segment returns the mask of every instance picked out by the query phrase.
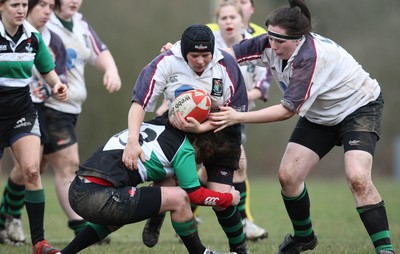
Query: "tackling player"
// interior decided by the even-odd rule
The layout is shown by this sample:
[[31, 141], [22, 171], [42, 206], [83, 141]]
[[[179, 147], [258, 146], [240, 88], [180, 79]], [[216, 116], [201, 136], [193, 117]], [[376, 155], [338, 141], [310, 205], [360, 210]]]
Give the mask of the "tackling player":
[[[231, 143], [225, 141], [230, 138], [223, 133], [216, 135], [212, 132], [200, 134], [187, 134], [171, 126], [165, 114], [142, 124], [140, 130], [139, 142], [144, 153], [145, 161], [138, 161], [138, 170], [129, 170], [121, 161], [123, 152], [128, 139], [128, 129], [114, 135], [85, 162], [78, 169], [77, 176], [70, 186], [69, 199], [73, 210], [86, 220], [91, 222], [61, 253], [75, 253], [98, 241], [124, 225], [137, 222], [170, 211], [172, 225], [186, 247], [189, 253], [215, 253], [205, 248], [200, 241], [197, 231], [197, 225], [190, 208], [189, 201], [197, 205], [218, 206], [226, 208], [239, 202], [240, 198], [239, 193], [232, 187], [228, 193], [217, 192], [201, 187], [197, 174], [196, 163], [209, 160], [216, 156], [225, 155], [227, 160], [235, 160], [237, 156], [229, 156], [227, 151], [232, 151]], [[175, 186], [177, 182], [180, 187], [159, 187], [155, 186], [135, 188], [138, 184], [149, 181], [158, 182], [163, 181], [163, 185]]]

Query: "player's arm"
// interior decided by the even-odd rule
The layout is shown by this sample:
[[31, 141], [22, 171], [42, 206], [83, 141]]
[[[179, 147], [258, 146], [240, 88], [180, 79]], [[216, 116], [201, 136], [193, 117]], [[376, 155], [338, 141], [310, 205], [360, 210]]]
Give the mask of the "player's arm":
[[200, 186], [200, 182], [197, 173], [194, 149], [189, 140], [185, 140], [184, 144], [183, 144], [178, 152], [174, 157], [172, 164], [179, 186], [187, 192], [190, 199], [191, 203], [198, 205], [207, 206], [216, 206], [227, 207], [238, 204], [240, 197], [240, 193], [233, 188], [229, 191], [231, 192], [224, 193], [213, 191]]
[[141, 105], [136, 102], [133, 102], [129, 111], [128, 116], [128, 125], [129, 133], [128, 140], [123, 153], [122, 157], [122, 161], [126, 167], [132, 170], [137, 170], [138, 168], [137, 163], [138, 165], [138, 159], [145, 160], [143, 152], [139, 143], [139, 135], [140, 127], [143, 121], [145, 116], [145, 112]]
[[196, 205], [205, 206], [218, 206], [226, 208], [232, 205], [237, 205], [240, 199], [240, 193], [232, 187], [229, 193], [223, 193], [210, 190], [199, 185], [198, 187], [190, 189], [184, 189], [188, 194], [191, 203]]

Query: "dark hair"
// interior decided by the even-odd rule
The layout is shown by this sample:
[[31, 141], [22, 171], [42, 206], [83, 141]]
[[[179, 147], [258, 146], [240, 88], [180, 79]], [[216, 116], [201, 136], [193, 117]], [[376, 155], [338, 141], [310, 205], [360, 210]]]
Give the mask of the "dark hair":
[[300, 37], [312, 31], [311, 13], [305, 3], [305, 0], [288, 0], [290, 6], [284, 6], [274, 10], [268, 17], [266, 21], [266, 26], [272, 25], [273, 26], [278, 26], [286, 30], [287, 34], [291, 36], [296, 36]]
[[40, 0], [29, 0], [28, 3], [28, 10], [27, 15], [29, 15], [29, 14], [36, 5], [38, 4]]
[[55, 0], [54, 10], [60, 10], [61, 8], [61, 0]]
[[239, 160], [241, 152], [241, 141], [240, 126], [230, 126], [218, 132], [210, 131], [204, 133], [196, 134], [191, 133], [187, 133], [188, 137], [192, 144], [198, 148], [196, 152], [196, 161], [199, 163], [210, 163], [214, 162], [223, 158], [225, 164], [232, 165], [236, 165]]

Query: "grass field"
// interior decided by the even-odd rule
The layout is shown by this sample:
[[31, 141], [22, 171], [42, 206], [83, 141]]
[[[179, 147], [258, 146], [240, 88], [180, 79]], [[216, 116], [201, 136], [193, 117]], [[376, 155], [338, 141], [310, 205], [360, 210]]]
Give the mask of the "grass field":
[[[311, 200], [313, 225], [319, 238], [319, 244], [315, 250], [307, 253], [324, 254], [331, 253], [374, 254], [371, 243], [355, 209], [353, 200], [344, 179], [312, 179], [307, 182]], [[247, 242], [252, 254], [264, 254], [275, 253], [278, 246], [285, 234], [292, 231], [291, 226], [280, 196], [280, 189], [277, 179], [259, 178], [251, 180], [251, 193], [252, 213], [256, 223], [269, 231], [269, 238], [256, 242]], [[122, 254], [163, 253], [186, 253], [185, 248], [179, 243], [168, 220], [162, 228], [159, 244], [150, 249], [143, 245], [141, 241], [141, 234], [144, 222], [128, 225], [111, 235], [112, 239], [111, 244], [106, 246], [94, 246], [80, 252], [86, 254], [103, 254], [115, 253]], [[51, 173], [44, 176], [43, 182], [46, 190], [46, 199], [45, 232], [47, 240], [54, 245], [62, 249], [72, 238], [72, 231], [67, 228], [66, 217], [60, 207], [56, 198]], [[385, 201], [390, 223], [392, 239], [395, 249], [400, 250], [399, 238], [400, 234], [400, 183], [390, 179], [375, 179], [375, 183], [380, 191]], [[200, 209], [200, 215], [202, 222], [199, 226], [199, 233], [204, 244], [210, 248], [220, 251], [228, 251], [226, 239], [213, 213], [210, 208], [205, 207]], [[0, 244], [0, 254], [13, 254], [30, 253], [30, 243], [22, 247], [14, 247]], [[27, 238], [30, 242], [26, 212], [24, 211], [23, 223]], [[2, 174], [0, 186], [2, 191], [7, 176]]]

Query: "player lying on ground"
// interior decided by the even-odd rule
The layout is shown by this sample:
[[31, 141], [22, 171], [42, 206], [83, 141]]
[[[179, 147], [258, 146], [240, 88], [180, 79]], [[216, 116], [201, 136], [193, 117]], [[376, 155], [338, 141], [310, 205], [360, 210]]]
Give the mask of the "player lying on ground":
[[[60, 253], [76, 253], [81, 250], [100, 240], [124, 225], [141, 221], [167, 211], [171, 212], [172, 225], [186, 247], [189, 253], [214, 253], [205, 248], [198, 235], [196, 222], [190, 208], [190, 202], [200, 205], [227, 207], [238, 204], [240, 199], [239, 192], [233, 188], [227, 193], [222, 193], [209, 190], [200, 186], [196, 170], [196, 162], [200, 163], [203, 158], [209, 158], [211, 153], [214, 156], [232, 149], [229, 142], [224, 142], [228, 145], [222, 145], [224, 138], [211, 132], [200, 134], [187, 134], [169, 125], [167, 116], [163, 115], [141, 125], [139, 142], [145, 154], [145, 162], [139, 161], [138, 170], [133, 171], [125, 167], [121, 160], [123, 151], [128, 139], [128, 129], [114, 135], [85, 162], [79, 167], [76, 177], [70, 186], [69, 197], [71, 205], [75, 212], [91, 223], [67, 246]], [[180, 187], [162, 187], [154, 186], [135, 188], [138, 184], [149, 181], [159, 182], [174, 177], [173, 185], [177, 181]]]

